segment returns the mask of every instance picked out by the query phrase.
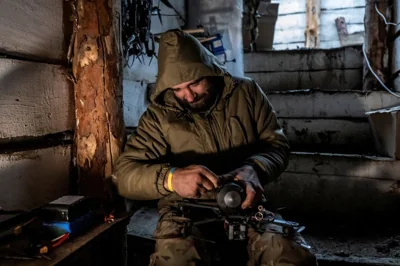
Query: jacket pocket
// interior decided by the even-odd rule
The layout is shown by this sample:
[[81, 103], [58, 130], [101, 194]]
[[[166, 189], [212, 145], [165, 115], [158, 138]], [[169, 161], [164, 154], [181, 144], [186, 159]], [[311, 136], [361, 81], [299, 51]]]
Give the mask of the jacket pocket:
[[229, 142], [231, 147], [236, 147], [245, 145], [249, 144], [249, 140], [248, 135], [243, 125], [240, 121], [238, 117], [234, 116], [233, 116], [229, 118], [227, 125], [227, 130], [229, 133], [229, 138], [230, 136]]
[[160, 212], [160, 217], [156, 229], [154, 233], [154, 239], [167, 239], [172, 238], [183, 237], [190, 221], [189, 219], [180, 216], [178, 212], [168, 207], [164, 207]]

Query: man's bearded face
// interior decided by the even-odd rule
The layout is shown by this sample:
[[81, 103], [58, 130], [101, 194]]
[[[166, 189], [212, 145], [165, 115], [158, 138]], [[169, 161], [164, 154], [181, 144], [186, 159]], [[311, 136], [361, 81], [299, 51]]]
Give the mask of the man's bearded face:
[[172, 88], [175, 96], [183, 107], [187, 108], [194, 112], [199, 112], [206, 111], [215, 101], [217, 96], [216, 92], [216, 88], [209, 78], [202, 78], [197, 80], [194, 80], [177, 85]]

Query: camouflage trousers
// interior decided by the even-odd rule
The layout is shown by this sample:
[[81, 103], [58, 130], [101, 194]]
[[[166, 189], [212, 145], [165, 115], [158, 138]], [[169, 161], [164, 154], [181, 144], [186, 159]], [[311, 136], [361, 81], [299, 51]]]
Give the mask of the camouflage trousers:
[[[229, 246], [233, 241], [224, 242], [216, 241], [215, 244], [210, 244], [208, 240], [204, 236], [204, 231], [211, 231], [211, 235], [216, 235], [209, 224], [202, 230], [194, 227], [188, 236], [181, 235], [187, 224], [185, 219], [176, 215], [176, 213], [168, 211], [162, 213], [155, 232], [156, 244], [156, 251], [151, 255], [150, 262], [151, 266], [167, 266], [228, 265], [267, 266], [315, 266], [317, 263], [315, 256], [307, 249], [303, 247], [292, 239], [285, 237], [282, 233], [282, 226], [268, 224], [264, 233], [260, 233], [251, 228], [248, 229], [247, 236], [248, 242], [242, 241], [244, 245], [242, 250], [246, 256], [244, 262], [240, 262], [239, 253]], [[231, 260], [229, 263], [216, 262], [216, 249], [221, 249], [222, 246], [226, 253]], [[305, 242], [301, 235], [297, 233], [296, 239]], [[218, 227], [218, 231], [223, 232], [223, 227]]]

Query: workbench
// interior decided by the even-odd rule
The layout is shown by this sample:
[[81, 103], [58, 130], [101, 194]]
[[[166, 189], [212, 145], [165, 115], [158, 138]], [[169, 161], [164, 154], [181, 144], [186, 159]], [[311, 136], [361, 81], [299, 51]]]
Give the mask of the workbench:
[[126, 266], [126, 246], [127, 226], [129, 222], [129, 217], [117, 219], [112, 223], [103, 223], [94, 227], [85, 234], [77, 237], [66, 242], [52, 251], [48, 256], [51, 260], [42, 259], [26, 260], [0, 259], [0, 266], [50, 266], [55, 265], [60, 266], [69, 265], [78, 266], [82, 265], [87, 266], [91, 265], [96, 266], [106, 265], [109, 266]]

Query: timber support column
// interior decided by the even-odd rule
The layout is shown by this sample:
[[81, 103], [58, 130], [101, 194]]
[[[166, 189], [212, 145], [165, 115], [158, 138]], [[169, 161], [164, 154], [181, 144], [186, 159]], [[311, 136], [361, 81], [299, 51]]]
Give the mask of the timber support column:
[[319, 30], [320, 18], [320, 1], [322, 0], [307, 0], [306, 3], [306, 20], [305, 41], [305, 47], [308, 48], [319, 48], [320, 42]]
[[111, 175], [115, 161], [122, 150], [124, 139], [124, 127], [122, 105], [122, 86], [120, 76], [120, 58], [114, 25], [118, 25], [118, 22], [114, 22], [115, 18], [113, 10], [113, 0], [74, 0], [74, 31], [72, 37], [68, 56], [72, 63], [72, 70], [74, 85], [76, 126], [75, 131], [73, 160], [77, 169], [78, 181], [78, 194], [104, 199], [106, 190], [103, 180]]
[[[387, 84], [390, 78], [390, 72], [389, 51], [388, 44], [390, 41], [388, 37], [388, 27], [384, 22], [383, 18], [379, 15], [376, 9], [384, 15], [387, 21], [391, 20], [390, 12], [387, 1], [376, 1], [366, 0], [366, 5], [364, 21], [365, 29], [365, 51], [372, 68], [382, 81]], [[381, 86], [370, 71], [367, 66], [364, 58], [363, 88], [364, 91], [372, 90], [377, 88], [381, 89]]]

